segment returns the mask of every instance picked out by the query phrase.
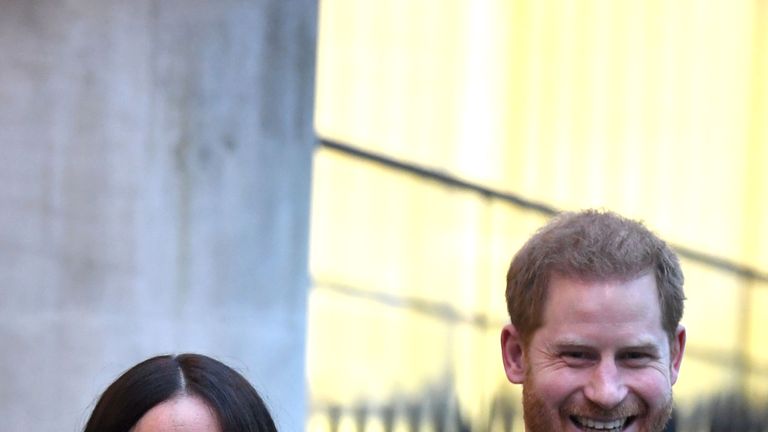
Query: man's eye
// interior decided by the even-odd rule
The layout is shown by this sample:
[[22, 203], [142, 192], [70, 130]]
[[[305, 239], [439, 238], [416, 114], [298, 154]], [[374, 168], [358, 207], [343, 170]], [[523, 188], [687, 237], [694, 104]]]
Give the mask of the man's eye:
[[628, 352], [621, 355], [621, 359], [627, 363], [631, 365], [641, 365], [646, 363], [652, 359], [652, 357], [650, 354], [643, 352]]
[[571, 365], [584, 365], [592, 361], [595, 356], [587, 352], [579, 351], [565, 351], [560, 354], [561, 358], [567, 363]]
[[625, 358], [632, 359], [645, 358], [649, 356], [645, 353], [635, 352], [625, 353]]

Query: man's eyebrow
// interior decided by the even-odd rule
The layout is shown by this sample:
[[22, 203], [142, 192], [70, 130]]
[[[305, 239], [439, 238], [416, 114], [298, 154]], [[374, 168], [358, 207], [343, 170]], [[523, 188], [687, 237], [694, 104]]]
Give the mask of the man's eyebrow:
[[621, 351], [636, 351], [655, 352], [659, 352], [660, 350], [658, 345], [650, 342], [645, 343], [634, 344], [623, 347], [618, 350]]
[[[594, 346], [581, 340], [573, 339], [562, 339], [564, 340], [553, 341], [550, 345], [550, 347], [558, 351], [567, 350], [599, 350]], [[637, 343], [632, 343], [618, 348], [617, 352], [636, 351], [640, 351], [654, 353], [660, 352], [660, 348], [657, 343], [649, 342], [639, 342]]]
[[557, 350], [580, 349], [594, 350], [595, 348], [589, 344], [583, 341], [577, 340], [565, 339], [555, 341], [550, 345]]

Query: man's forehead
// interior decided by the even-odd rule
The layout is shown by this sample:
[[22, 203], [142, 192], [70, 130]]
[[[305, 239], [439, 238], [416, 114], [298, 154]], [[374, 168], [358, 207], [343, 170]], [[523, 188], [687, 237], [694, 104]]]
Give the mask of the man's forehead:
[[639, 278], [626, 282], [605, 282], [589, 283], [563, 278], [556, 278], [550, 282], [552, 289], [545, 303], [539, 330], [547, 331], [549, 340], [557, 333], [559, 338], [576, 337], [585, 337], [594, 333], [614, 333], [617, 339], [621, 333], [624, 339], [631, 340], [631, 344], [643, 345], [655, 341], [658, 335], [663, 333], [660, 305], [655, 280], [652, 275], [647, 274]]
[[636, 302], [641, 297], [652, 302], [655, 312], [661, 313], [661, 301], [654, 274], [647, 272], [632, 278], [585, 278], [562, 275], [554, 275], [549, 279], [542, 310], [542, 315], [546, 315], [548, 307], [554, 302], [563, 300], [573, 302], [573, 307], [583, 306], [595, 303], [599, 299], [608, 301], [608, 305], [619, 305], [626, 302]]

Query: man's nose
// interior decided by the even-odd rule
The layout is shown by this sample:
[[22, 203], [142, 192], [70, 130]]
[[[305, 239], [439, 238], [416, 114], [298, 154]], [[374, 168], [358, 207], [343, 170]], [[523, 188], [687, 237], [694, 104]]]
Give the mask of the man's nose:
[[615, 407], [621, 403], [626, 397], [628, 393], [621, 371], [612, 360], [602, 360], [593, 370], [589, 381], [584, 390], [586, 398], [604, 409], [610, 409]]

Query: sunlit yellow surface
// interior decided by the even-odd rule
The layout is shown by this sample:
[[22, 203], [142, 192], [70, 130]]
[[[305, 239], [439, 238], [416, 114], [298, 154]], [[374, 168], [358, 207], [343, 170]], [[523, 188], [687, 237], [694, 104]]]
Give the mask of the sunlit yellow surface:
[[[768, 35], [768, 2], [711, 0], [554, 1], [385, 1], [323, 0], [321, 5], [315, 121], [319, 136], [430, 168], [560, 209], [603, 207], [640, 219], [670, 242], [768, 273]], [[403, 403], [445, 390], [454, 392], [462, 416], [477, 430], [499, 429], [498, 420], [489, 420], [489, 408], [501, 394], [517, 402], [520, 390], [506, 382], [500, 362], [498, 327], [507, 320], [503, 297], [505, 269], [514, 252], [546, 219], [545, 215], [320, 148], [315, 156], [310, 264], [314, 285], [310, 298], [308, 376], [313, 406]], [[683, 410], [702, 397], [727, 388], [768, 394], [768, 286], [725, 270], [683, 259], [688, 300], [685, 315], [690, 351], [674, 393]]]

